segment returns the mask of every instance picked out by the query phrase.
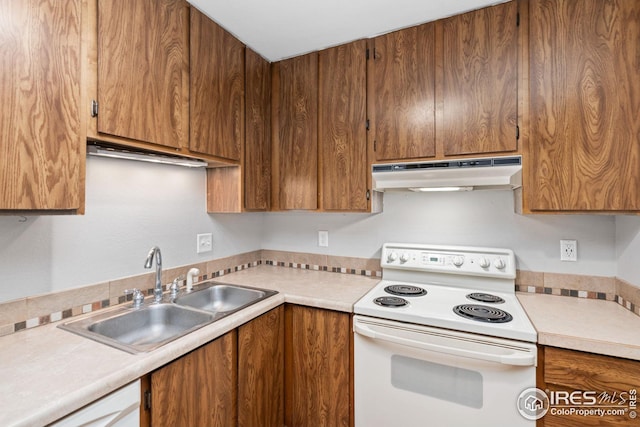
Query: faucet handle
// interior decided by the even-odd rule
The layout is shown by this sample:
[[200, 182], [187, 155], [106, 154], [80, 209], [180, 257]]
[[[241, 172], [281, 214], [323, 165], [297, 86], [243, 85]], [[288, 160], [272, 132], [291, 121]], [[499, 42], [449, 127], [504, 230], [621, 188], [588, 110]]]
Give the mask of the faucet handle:
[[136, 288], [132, 288], [134, 289], [128, 289], [124, 291], [124, 294], [128, 296], [128, 295], [132, 295], [133, 307], [135, 308], [139, 308], [144, 302], [144, 296], [143, 292]]
[[180, 275], [174, 279], [171, 285], [170, 284], [171, 297], [175, 298], [179, 290], [181, 281], [184, 280], [184, 276]]

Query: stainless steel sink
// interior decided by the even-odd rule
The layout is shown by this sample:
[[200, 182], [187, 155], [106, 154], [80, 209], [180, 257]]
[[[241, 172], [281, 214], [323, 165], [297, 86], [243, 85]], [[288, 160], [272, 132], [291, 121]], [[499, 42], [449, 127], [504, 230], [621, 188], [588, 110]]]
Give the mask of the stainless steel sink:
[[166, 303], [164, 304], [152, 304], [138, 308], [124, 307], [105, 311], [92, 316], [64, 323], [59, 326], [60, 328], [123, 350], [134, 354], [150, 351], [191, 332], [214, 321], [217, 317], [211, 313], [189, 309]]
[[179, 295], [174, 299], [174, 303], [180, 306], [185, 306], [207, 311], [215, 314], [217, 319], [228, 315], [278, 293], [275, 291], [214, 282], [199, 285], [197, 289], [193, 291]]

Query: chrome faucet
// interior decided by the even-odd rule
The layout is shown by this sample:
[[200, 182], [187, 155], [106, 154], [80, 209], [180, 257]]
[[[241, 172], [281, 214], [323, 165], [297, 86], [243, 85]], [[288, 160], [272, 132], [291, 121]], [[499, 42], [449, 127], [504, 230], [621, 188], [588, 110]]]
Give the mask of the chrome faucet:
[[144, 265], [145, 268], [150, 268], [152, 267], [154, 255], [155, 255], [156, 265], [156, 277], [154, 291], [154, 301], [157, 303], [161, 302], [163, 298], [162, 273], [162, 260], [160, 248], [157, 245], [151, 248]]

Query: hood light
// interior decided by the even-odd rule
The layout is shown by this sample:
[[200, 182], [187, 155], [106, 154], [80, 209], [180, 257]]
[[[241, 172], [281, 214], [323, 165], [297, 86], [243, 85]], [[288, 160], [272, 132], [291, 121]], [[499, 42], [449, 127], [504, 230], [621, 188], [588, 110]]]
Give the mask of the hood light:
[[409, 190], [416, 192], [444, 192], [465, 191], [473, 191], [474, 187], [470, 186], [463, 186], [465, 187], [457, 186], [451, 186], [449, 187], [425, 187], [409, 188]]

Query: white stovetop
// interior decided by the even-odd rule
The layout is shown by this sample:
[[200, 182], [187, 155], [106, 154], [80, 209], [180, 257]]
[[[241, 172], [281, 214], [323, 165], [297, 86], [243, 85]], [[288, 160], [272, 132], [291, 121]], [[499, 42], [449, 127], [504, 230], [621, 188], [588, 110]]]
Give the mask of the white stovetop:
[[[536, 342], [537, 338], [536, 331], [512, 290], [486, 292], [485, 290], [469, 288], [459, 288], [442, 285], [402, 282], [383, 280], [354, 305], [354, 313], [359, 314], [422, 325], [438, 327], [461, 331], [530, 342]], [[512, 315], [513, 319], [505, 323], [490, 323], [464, 318], [454, 313], [453, 307], [460, 304], [476, 304], [500, 309]], [[425, 296], [404, 297], [410, 303], [402, 307], [384, 307], [374, 303], [375, 298], [383, 296], [393, 296], [383, 289], [390, 284], [406, 284], [420, 287], [428, 291]], [[474, 301], [465, 296], [474, 292], [490, 293], [505, 299], [504, 303], [486, 303]]]

